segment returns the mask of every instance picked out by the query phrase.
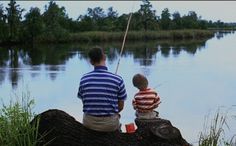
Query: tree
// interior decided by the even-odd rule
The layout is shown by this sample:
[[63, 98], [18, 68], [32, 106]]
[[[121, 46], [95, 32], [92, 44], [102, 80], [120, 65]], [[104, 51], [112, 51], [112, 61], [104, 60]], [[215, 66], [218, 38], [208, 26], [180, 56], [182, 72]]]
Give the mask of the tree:
[[117, 10], [116, 12], [115, 10], [114, 12], [113, 7], [109, 7], [107, 13], [107, 17], [105, 19], [105, 26], [107, 26], [105, 29], [105, 30], [110, 31], [116, 30], [116, 23], [118, 16]]
[[182, 20], [184, 28], [192, 29], [192, 28], [196, 29], [199, 28], [198, 22], [198, 18], [197, 14], [193, 11], [189, 11], [188, 15], [186, 17], [186, 15], [182, 17]]
[[113, 7], [109, 7], [108, 10], [107, 17], [112, 19], [116, 19], [118, 16], [118, 15], [117, 11], [115, 11], [114, 12]]
[[6, 16], [4, 13], [5, 12], [2, 4], [0, 4], [0, 44], [3, 40], [3, 42], [6, 41], [7, 37], [6, 37], [8, 33], [7, 31]]
[[192, 28], [199, 28], [198, 23], [198, 17], [196, 12], [192, 11], [190, 11], [188, 15], [188, 17], [189, 17]]
[[141, 24], [142, 24], [145, 31], [148, 30], [148, 26], [149, 28], [150, 29], [156, 29], [157, 27], [157, 22], [155, 14], [157, 12], [154, 10], [152, 10], [152, 6], [150, 2], [148, 1], [150, 0], [142, 0], [143, 4], [141, 6], [140, 4], [140, 9], [138, 11], [139, 15], [140, 13], [141, 19]]
[[92, 18], [93, 22], [93, 23], [96, 27], [95, 26], [95, 30], [104, 30], [105, 23], [104, 20], [106, 16], [104, 10], [100, 7], [95, 7], [94, 9], [88, 8], [88, 16]]
[[95, 27], [93, 23], [93, 22], [92, 18], [86, 15], [82, 16], [84, 15], [80, 15], [77, 20], [78, 22], [78, 27], [79, 31], [88, 31], [95, 30], [93, 28]]
[[182, 25], [181, 16], [179, 12], [174, 12], [172, 15], [173, 18], [172, 29], [181, 29], [182, 27]]
[[199, 23], [199, 27], [202, 29], [207, 29], [207, 23], [209, 23], [205, 20], [200, 20]]
[[[136, 30], [140, 31], [138, 30], [145, 30], [145, 27], [147, 30], [147, 22], [143, 20], [142, 22], [142, 17], [143, 17], [141, 13], [137, 12], [134, 12], [132, 15], [132, 17], [129, 29], [132, 30], [138, 31]], [[127, 24], [128, 18], [126, 21], [126, 26]], [[146, 28], [145, 26], [146, 24]]]
[[8, 8], [6, 8], [7, 12], [7, 19], [9, 30], [9, 40], [12, 41], [18, 41], [20, 34], [21, 24], [21, 20], [22, 16], [21, 18], [22, 12], [25, 10], [20, 8], [19, 9], [19, 5], [17, 5], [15, 0], [10, 0], [10, 3], [8, 4]]
[[121, 31], [125, 31], [125, 29], [126, 29], [129, 16], [128, 14], [121, 14], [123, 15], [119, 16], [116, 24], [116, 28]]
[[162, 11], [161, 16], [161, 21], [160, 19], [161, 27], [161, 28], [165, 30], [170, 29], [171, 22], [170, 15], [168, 8], [166, 8]]
[[68, 15], [66, 13], [65, 7], [59, 7], [54, 1], [50, 1], [48, 6], [45, 6], [45, 12], [43, 14], [43, 19], [45, 23], [46, 27], [46, 32], [48, 37], [53, 37], [54, 39], [57, 38], [57, 39], [60, 38], [65, 37], [66, 33], [67, 35], [67, 30], [64, 28], [65, 24], [65, 23], [68, 19]]
[[29, 12], [25, 15], [25, 22], [24, 20], [25, 26], [25, 31], [27, 39], [30, 39], [32, 42], [33, 43], [36, 37], [42, 34], [43, 30], [43, 21], [42, 17], [40, 13], [40, 9], [36, 7], [35, 8], [31, 8]]
[[88, 10], [88, 16], [97, 21], [98, 20], [104, 18], [106, 16], [104, 10], [100, 7], [95, 7], [94, 9], [90, 8], [88, 8], [87, 12]]
[[224, 22], [221, 22], [221, 20], [217, 20], [217, 22], [215, 22], [217, 28], [223, 28], [224, 26]]

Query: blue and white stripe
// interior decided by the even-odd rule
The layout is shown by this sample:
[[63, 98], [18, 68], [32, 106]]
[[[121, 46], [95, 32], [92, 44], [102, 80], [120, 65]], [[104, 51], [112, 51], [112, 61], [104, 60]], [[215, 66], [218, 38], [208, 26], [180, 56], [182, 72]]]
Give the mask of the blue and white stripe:
[[90, 72], [86, 74], [81, 78], [79, 90], [78, 95], [78, 97], [82, 99], [83, 105], [83, 112], [90, 115], [97, 116], [107, 116], [112, 115], [118, 112], [118, 100], [124, 100], [128, 97], [127, 96], [124, 83], [122, 78], [119, 76], [115, 74], [111, 73], [107, 71], [107, 67], [103, 66], [96, 66], [94, 70], [95, 71]]

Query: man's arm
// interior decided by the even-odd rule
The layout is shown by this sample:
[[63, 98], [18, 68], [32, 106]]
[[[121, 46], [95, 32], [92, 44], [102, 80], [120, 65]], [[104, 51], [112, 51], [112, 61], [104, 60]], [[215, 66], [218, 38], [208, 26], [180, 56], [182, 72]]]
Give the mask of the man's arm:
[[118, 112], [121, 112], [123, 110], [124, 106], [124, 100], [118, 100]]
[[77, 97], [81, 99], [82, 99], [82, 87], [80, 82], [79, 88], [77, 93]]

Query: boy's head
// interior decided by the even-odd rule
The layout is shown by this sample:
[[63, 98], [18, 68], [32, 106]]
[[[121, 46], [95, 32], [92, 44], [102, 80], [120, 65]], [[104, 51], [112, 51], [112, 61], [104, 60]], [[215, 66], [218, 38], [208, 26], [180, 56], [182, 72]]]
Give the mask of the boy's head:
[[92, 65], [95, 65], [101, 63], [101, 61], [105, 61], [106, 58], [103, 50], [101, 47], [94, 47], [90, 49], [88, 53], [89, 58]]
[[134, 75], [133, 79], [132, 82], [133, 80], [133, 85], [139, 89], [140, 90], [145, 90], [148, 86], [148, 81], [146, 77], [140, 74], [135, 74], [137, 75]]

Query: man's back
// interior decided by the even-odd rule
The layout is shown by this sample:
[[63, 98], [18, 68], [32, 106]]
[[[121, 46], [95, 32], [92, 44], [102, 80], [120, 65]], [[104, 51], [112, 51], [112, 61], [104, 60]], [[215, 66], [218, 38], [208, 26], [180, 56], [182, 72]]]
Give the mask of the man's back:
[[119, 112], [118, 105], [118, 100], [125, 100], [126, 96], [127, 96], [126, 93], [124, 83], [121, 77], [117, 75], [111, 73], [107, 71], [107, 67], [103, 66], [96, 66], [93, 71], [86, 74], [81, 78], [79, 90], [78, 95], [82, 100], [83, 104], [83, 112], [86, 114], [96, 116], [108, 116], [113, 115]]
[[83, 113], [84, 111], [83, 120], [83, 125], [88, 128], [99, 131], [114, 131], [120, 129], [120, 121], [119, 123], [120, 116], [119, 112], [123, 109], [124, 105], [124, 101], [127, 97], [125, 88], [123, 80], [120, 76], [113, 74], [107, 71], [106, 63], [106, 56], [103, 51], [101, 47], [96, 47], [89, 50], [88, 54], [90, 62], [94, 67], [94, 71], [90, 72], [86, 74], [81, 78], [78, 95], [79, 98], [82, 99], [83, 105]]

